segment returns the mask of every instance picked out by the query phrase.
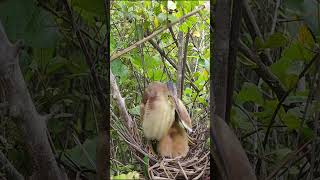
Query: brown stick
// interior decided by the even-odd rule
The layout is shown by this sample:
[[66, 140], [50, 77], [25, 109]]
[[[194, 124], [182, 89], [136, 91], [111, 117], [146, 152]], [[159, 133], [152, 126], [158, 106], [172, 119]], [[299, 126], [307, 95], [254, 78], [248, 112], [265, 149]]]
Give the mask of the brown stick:
[[297, 154], [303, 150], [306, 146], [312, 142], [312, 140], [310, 140], [294, 152], [290, 154], [287, 158], [278, 165], [274, 170], [266, 179], [267, 180], [273, 179], [274, 176], [280, 171], [282, 167], [286, 165], [289, 161], [295, 159]]
[[80, 44], [82, 50], [85, 56], [86, 63], [90, 69], [91, 76], [92, 76], [96, 91], [95, 92], [101, 108], [103, 113], [103, 117], [98, 120], [98, 141], [96, 150], [97, 162], [96, 161], [97, 167], [97, 172], [98, 179], [105, 179], [109, 178], [109, 167], [108, 169], [109, 163], [109, 145], [108, 140], [110, 139], [109, 132], [109, 109], [105, 99], [108, 98], [104, 96], [104, 91], [102, 87], [101, 80], [98, 76], [94, 67], [94, 62], [92, 53], [91, 48], [85, 41], [79, 28], [75, 23], [72, 12], [67, 0], [64, 0], [63, 2], [69, 17], [72, 24], [72, 27], [76, 34], [78, 40]]
[[168, 28], [178, 23], [183, 21], [187, 18], [197, 13], [205, 7], [206, 6], [201, 6], [201, 7], [193, 11], [188, 14], [183, 16], [179, 19], [171, 23], [167, 24], [168, 25], [156, 31], [147, 37], [143, 38], [143, 39], [138, 41], [132, 45], [125, 49], [117, 53], [112, 56], [111, 55], [110, 61], [111, 61], [130, 51], [136, 48], [141, 44], [151, 39], [159, 34]]
[[110, 80], [112, 96], [115, 99], [120, 110], [121, 115], [123, 119], [124, 119], [127, 126], [128, 127], [130, 127], [127, 129], [131, 129], [132, 127], [133, 121], [127, 110], [124, 99], [121, 95], [115, 78], [112, 72], [110, 72]]

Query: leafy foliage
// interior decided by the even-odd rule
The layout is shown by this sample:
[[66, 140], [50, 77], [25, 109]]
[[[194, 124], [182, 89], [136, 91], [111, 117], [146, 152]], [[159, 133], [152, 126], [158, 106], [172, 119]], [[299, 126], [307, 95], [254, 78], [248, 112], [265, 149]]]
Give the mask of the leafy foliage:
[[[156, 81], [165, 82], [171, 80], [175, 82], [177, 71], [172, 64], [168, 62], [168, 58], [177, 66], [178, 50], [175, 40], [179, 31], [184, 32], [184, 39], [189, 28], [190, 32], [189, 42], [187, 48], [187, 55], [186, 62], [190, 71], [186, 70], [185, 74], [187, 77], [185, 80], [184, 91], [182, 99], [187, 106], [188, 110], [195, 120], [205, 113], [208, 106], [208, 90], [210, 51], [209, 44], [209, 12], [206, 9], [198, 14], [186, 19], [185, 21], [172, 27], [174, 39], [172, 33], [168, 29], [152, 39], [160, 49], [164, 52], [164, 56], [153, 46], [148, 41], [111, 62], [111, 72], [116, 76], [120, 91], [125, 100], [128, 111], [140, 127], [140, 107], [141, 97], [145, 87], [150, 82]], [[133, 2], [129, 1], [117, 1], [111, 4], [111, 54], [114, 54], [126, 48], [155, 31], [165, 26], [170, 22], [176, 21], [184, 15], [195, 9], [204, 3], [204, 1], [172, 1], [137, 1]], [[121, 151], [111, 156], [124, 164], [136, 164], [133, 169], [138, 171], [148, 177], [144, 167], [139, 166], [135, 159], [124, 155], [125, 151]], [[121, 149], [127, 149], [123, 143], [115, 143], [118, 138], [115, 133], [113, 137], [115, 144], [112, 146], [117, 146]], [[117, 108], [114, 102], [112, 102], [113, 110], [117, 116]], [[131, 171], [121, 171], [111, 173], [115, 174], [127, 173]], [[113, 169], [119, 169], [113, 162]]]

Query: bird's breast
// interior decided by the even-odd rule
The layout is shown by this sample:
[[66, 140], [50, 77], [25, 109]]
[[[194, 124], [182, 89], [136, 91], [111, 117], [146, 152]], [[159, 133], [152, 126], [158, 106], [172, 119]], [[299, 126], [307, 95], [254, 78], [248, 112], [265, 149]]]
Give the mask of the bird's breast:
[[175, 109], [174, 106], [167, 98], [163, 97], [154, 97], [151, 99], [150, 97], [147, 102], [145, 107], [145, 111], [143, 119], [143, 130], [146, 137], [146, 138], [160, 140], [168, 131], [172, 124], [174, 120]]

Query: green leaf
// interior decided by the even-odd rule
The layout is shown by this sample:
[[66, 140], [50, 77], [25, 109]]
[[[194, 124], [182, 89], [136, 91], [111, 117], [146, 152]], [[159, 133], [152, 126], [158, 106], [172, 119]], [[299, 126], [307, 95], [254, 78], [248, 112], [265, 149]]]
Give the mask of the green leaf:
[[140, 106], [139, 105], [133, 108], [128, 110], [129, 113], [135, 115], [140, 115]]
[[[232, 123], [234, 126], [235, 127], [246, 130], [247, 131], [251, 131], [253, 128], [252, 124], [245, 113], [239, 108], [234, 106], [233, 105], [231, 112], [232, 113], [231, 117]], [[251, 112], [247, 112], [248, 114]], [[245, 110], [244, 107], [243, 109]]]
[[310, 46], [308, 47], [312, 47], [314, 45], [315, 41], [311, 32], [308, 26], [304, 24], [302, 25], [301, 25], [299, 29], [298, 39], [302, 44], [306, 44]]
[[15, 41], [19, 39], [23, 39], [26, 45], [39, 48], [54, 48], [58, 40], [59, 35], [59, 31], [51, 14], [48, 12], [36, 6], [35, 5], [32, 0], [9, 0], [0, 2], [0, 19], [1, 19], [6, 32], [8, 36], [11, 41]]
[[172, 22], [176, 21], [177, 19], [178, 18], [174, 15], [170, 14], [168, 16], [168, 20]]
[[111, 69], [114, 75], [120, 77], [120, 81], [123, 81], [127, 79], [128, 77], [128, 71], [129, 71], [126, 65], [125, 65], [119, 60], [115, 60], [117, 61], [112, 61], [111, 65]]
[[[88, 139], [82, 144], [82, 148], [78, 145], [71, 149], [66, 150], [66, 152], [65, 153], [69, 155], [69, 156], [74, 162], [80, 166], [87, 167], [85, 168], [91, 169], [93, 168], [87, 157], [84, 152], [83, 149], [83, 147], [88, 154], [91, 160], [92, 160], [94, 164], [96, 160], [96, 151], [97, 137], [92, 139]], [[62, 159], [65, 159], [67, 162], [67, 160], [65, 156], [64, 155]]]
[[140, 179], [139, 174], [138, 172], [134, 171], [132, 172], [127, 173], [129, 174], [121, 174], [116, 176], [112, 176], [111, 178], [112, 180], [116, 180], [121, 179], [126, 180], [131, 179], [129, 180], [136, 179]]
[[276, 156], [278, 160], [282, 160], [284, 158], [290, 153], [292, 152], [292, 150], [286, 147], [282, 148], [281, 148], [274, 151], [273, 152]]
[[256, 46], [258, 49], [263, 48], [263, 41], [260, 37], [256, 37], [254, 41], [255, 48]]
[[275, 48], [284, 47], [287, 43], [288, 41], [286, 37], [281, 33], [275, 32], [277, 33], [272, 34], [265, 42], [266, 43], [262, 44], [262, 48]]
[[285, 114], [283, 118], [282, 119], [282, 120], [284, 123], [289, 129], [290, 130], [298, 129], [300, 126], [300, 119], [292, 113], [291, 112], [287, 112], [289, 113]]
[[167, 14], [165, 13], [160, 13], [157, 17], [157, 18], [161, 24], [162, 23], [165, 22], [167, 18]]
[[179, 30], [185, 33], [189, 32], [188, 31], [188, 25], [185, 23], [183, 23], [180, 27], [179, 25]]
[[249, 83], [246, 82], [242, 87], [238, 95], [237, 96], [237, 101], [239, 104], [243, 104], [244, 102], [248, 102], [250, 101], [260, 105], [262, 105], [264, 102], [262, 95], [258, 88], [255, 84]]
[[305, 140], [309, 140], [314, 137], [314, 133], [313, 130], [306, 126], [307, 127], [303, 127], [302, 130], [302, 134]]
[[154, 78], [152, 78], [156, 81], [161, 81], [162, 79], [166, 79], [166, 75], [163, 70], [159, 69], [157, 69], [153, 72], [154, 74], [153, 73]]
[[276, 62], [270, 66], [271, 71], [276, 75], [285, 86], [287, 88], [289, 88], [293, 86], [297, 80], [299, 75], [303, 68], [303, 61], [309, 61], [311, 58], [310, 53], [306, 52], [306, 49], [298, 42], [296, 42], [291, 44], [288, 48], [286, 48], [282, 54], [282, 57]]
[[[268, 125], [273, 114], [277, 106], [278, 102], [278, 100], [266, 100], [263, 106], [262, 107], [263, 111], [259, 112], [252, 113], [258, 118], [258, 120], [261, 122], [265, 125]], [[281, 114], [285, 113], [285, 112], [282, 106], [278, 114], [278, 115]]]
[[77, 0], [75, 1], [71, 1], [74, 3], [73, 5], [82, 9], [83, 10], [87, 11], [96, 15], [103, 16], [104, 16], [104, 1], [102, 0], [89, 0], [91, 1], [85, 0]]

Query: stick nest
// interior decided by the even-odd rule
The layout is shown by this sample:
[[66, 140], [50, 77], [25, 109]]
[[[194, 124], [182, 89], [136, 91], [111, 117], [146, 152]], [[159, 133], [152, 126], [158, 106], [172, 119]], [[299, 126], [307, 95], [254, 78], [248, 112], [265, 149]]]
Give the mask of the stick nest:
[[143, 167], [148, 167], [148, 173], [149, 179], [204, 179], [204, 177], [209, 177], [210, 163], [210, 151], [208, 141], [209, 136], [209, 132], [208, 123], [203, 119], [194, 122], [197, 124], [193, 124], [193, 132], [189, 135], [189, 139], [193, 142], [189, 142], [189, 151], [186, 157], [180, 158], [171, 159], [162, 157], [150, 151], [147, 141], [143, 136], [142, 130], [137, 127], [141, 127], [141, 123], [134, 121], [130, 123], [126, 121], [126, 123], [117, 121], [116, 118], [112, 118], [113, 122], [111, 124], [113, 128], [117, 131], [119, 135], [129, 146], [132, 151], [135, 158], [140, 162]]

